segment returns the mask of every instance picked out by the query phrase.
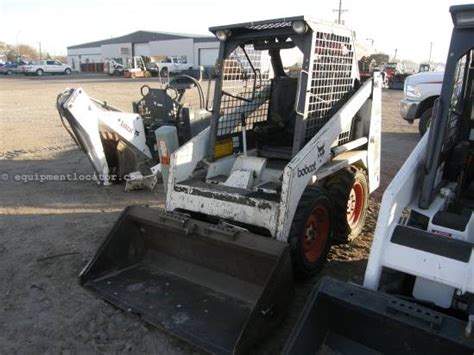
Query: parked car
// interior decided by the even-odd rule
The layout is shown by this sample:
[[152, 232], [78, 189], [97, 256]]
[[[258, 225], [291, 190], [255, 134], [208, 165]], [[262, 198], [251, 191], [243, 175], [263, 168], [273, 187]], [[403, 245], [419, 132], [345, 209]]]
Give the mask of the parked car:
[[8, 62], [2, 66], [0, 66], [0, 73], [4, 74], [5, 75], [11, 75], [19, 73], [23, 72], [22, 71], [24, 66], [29, 64], [29, 62], [24, 61], [20, 61], [18, 62]]
[[400, 111], [402, 118], [412, 124], [416, 119], [420, 119], [419, 124], [419, 131], [421, 135], [424, 135], [431, 122], [433, 107], [435, 101], [440, 95], [444, 72], [421, 72], [407, 77], [404, 86], [404, 98], [400, 103]]
[[24, 65], [23, 70], [24, 74], [27, 75], [31, 74], [34, 75], [41, 76], [47, 73], [54, 74], [63, 74], [70, 75], [72, 72], [72, 68], [68, 65], [60, 62], [56, 60], [39, 60], [41, 61], [36, 61], [29, 65]]

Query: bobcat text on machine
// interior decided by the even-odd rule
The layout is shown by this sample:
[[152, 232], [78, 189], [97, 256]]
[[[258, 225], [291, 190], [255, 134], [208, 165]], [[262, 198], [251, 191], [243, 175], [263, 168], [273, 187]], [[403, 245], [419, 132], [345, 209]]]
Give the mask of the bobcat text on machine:
[[[81, 273], [80, 280], [83, 285], [115, 305], [141, 315], [143, 319], [210, 352], [228, 353], [245, 351], [258, 339], [268, 333], [283, 317], [292, 293], [292, 270], [300, 277], [312, 275], [322, 268], [334, 237], [348, 242], [358, 236], [365, 221], [369, 194], [379, 186], [381, 111], [381, 81], [378, 75], [360, 85], [352, 31], [339, 25], [313, 21], [302, 16], [210, 28], [221, 42], [217, 64], [217, 74], [210, 127], [172, 153], [167, 184], [166, 210], [161, 210], [132, 206], [124, 211], [94, 257]], [[298, 77], [289, 77], [285, 71], [285, 62], [293, 53], [302, 57], [302, 68]]]
[[311, 296], [284, 351], [291, 354], [316, 353], [324, 346], [340, 354], [366, 353], [378, 354], [474, 354], [474, 109], [474, 4], [450, 7], [454, 26], [440, 98], [435, 105], [432, 124], [384, 193], [364, 281], [364, 288], [325, 278]]
[[[82, 88], [67, 89], [58, 96], [56, 105], [63, 125], [76, 143], [88, 156], [100, 183], [106, 185], [124, 180], [128, 181], [126, 189], [145, 187], [153, 188], [157, 180], [157, 165], [162, 158], [169, 161], [169, 152], [159, 150], [161, 140], [168, 141], [171, 134], [161, 136], [162, 127], [176, 127], [175, 142], [173, 148], [177, 148], [179, 144], [183, 144], [203, 130], [209, 125], [210, 114], [204, 107], [204, 94], [198, 81], [191, 77], [185, 75], [174, 78], [172, 82], [164, 88], [151, 88], [145, 84], [141, 89], [142, 98], [133, 104], [134, 113], [122, 112], [102, 101], [89, 97]], [[197, 88], [200, 99], [200, 108], [194, 110], [183, 102], [185, 91], [193, 87]]]

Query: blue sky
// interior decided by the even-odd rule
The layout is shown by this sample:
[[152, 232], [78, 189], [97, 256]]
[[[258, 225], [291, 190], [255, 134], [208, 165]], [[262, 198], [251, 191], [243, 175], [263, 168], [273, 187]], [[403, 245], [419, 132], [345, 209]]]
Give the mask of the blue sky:
[[[326, 20], [336, 19], [337, 15], [333, 10], [338, 7], [338, 0], [275, 0], [271, 1], [245, 0], [222, 1], [208, 0], [154, 0], [126, 1], [122, 0], [106, 1], [92, 0], [70, 1], [48, 0], [0, 0], [0, 40], [14, 44], [18, 42], [38, 46], [38, 42], [42, 43], [43, 50], [58, 54], [65, 54], [67, 46], [121, 35], [138, 30], [178, 32], [206, 34], [208, 26], [304, 14]], [[367, 42], [367, 38], [373, 39], [376, 49], [392, 55], [398, 48], [398, 58], [423, 61], [428, 58], [430, 42], [433, 42], [433, 60], [445, 62], [452, 24], [448, 10], [450, 5], [471, 2], [462, 0], [411, 0], [343, 0], [343, 8], [350, 10], [342, 15], [346, 24], [355, 30], [360, 41]]]

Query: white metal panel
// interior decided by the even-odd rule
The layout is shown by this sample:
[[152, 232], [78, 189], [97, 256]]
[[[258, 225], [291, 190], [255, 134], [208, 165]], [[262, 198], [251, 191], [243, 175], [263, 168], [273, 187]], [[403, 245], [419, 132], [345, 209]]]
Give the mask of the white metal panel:
[[161, 41], [153, 41], [149, 42], [150, 52], [150, 56], [186, 56], [187, 62], [191, 64], [195, 64], [194, 61], [195, 60], [193, 52], [193, 39], [187, 38], [182, 39]]
[[381, 91], [379, 87], [382, 83], [380, 74], [374, 73], [374, 88], [372, 93], [371, 106], [371, 110], [369, 132], [368, 155], [368, 161], [369, 192], [371, 193], [379, 187], [380, 183], [380, 171], [381, 149], [381, 136], [382, 108]]
[[100, 117], [97, 106], [93, 104], [88, 95], [80, 88], [73, 91], [74, 92], [63, 105], [73, 115], [77, 128], [75, 129], [79, 129], [86, 139], [82, 139], [84, 146], [82, 147], [88, 156], [100, 180], [106, 185], [110, 185], [109, 176], [109, 169], [99, 132], [99, 117]]
[[[474, 275], [472, 271], [473, 263], [472, 259], [467, 263], [420, 250], [388, 242], [385, 246], [382, 265], [390, 268], [394, 270], [400, 271], [444, 284], [461, 290], [464, 292], [474, 292]], [[366, 287], [364, 279], [364, 286]]]
[[[348, 101], [319, 131], [293, 158], [285, 168], [283, 178], [280, 208], [277, 231], [277, 239], [283, 241], [287, 241], [289, 232], [297, 206], [302, 195], [307, 186], [321, 167], [330, 160], [331, 151], [330, 147], [337, 138], [340, 132], [342, 127], [346, 126], [370, 97], [372, 93], [372, 81], [366, 81], [363, 85]], [[380, 117], [374, 117], [374, 119], [380, 119]], [[382, 90], [379, 85], [378, 90]]]
[[102, 54], [102, 60], [104, 61], [107, 59], [116, 59], [121, 58], [123, 64], [127, 63], [127, 59], [132, 56], [132, 43], [119, 43], [117, 44], [109, 44], [101, 46]]
[[149, 42], [145, 42], [147, 43], [135, 43], [133, 44], [134, 48], [134, 55], [137, 56], [150, 56], [150, 46]]
[[[208, 42], [195, 42], [194, 45], [194, 57], [197, 65], [200, 58], [200, 51], [203, 50], [213, 50], [217, 51], [213, 60], [213, 61], [208, 64], [206, 64], [199, 62], [199, 65], [204, 66], [214, 66], [218, 55], [219, 45], [220, 47], [220, 41], [212, 41]], [[211, 52], [210, 52], [205, 55], [209, 54], [209, 57], [205, 60], [210, 60]]]
[[391, 182], [385, 191], [383, 196], [376, 227], [374, 239], [372, 244], [364, 279], [364, 287], [376, 290], [378, 287], [387, 248], [394, 229], [398, 222], [404, 208], [410, 204], [416, 197], [420, 185], [421, 177], [423, 170], [422, 166], [429, 136], [425, 134]]
[[216, 62], [218, 55], [218, 48], [199, 48], [199, 58], [198, 65], [203, 66], [214, 66]]
[[68, 48], [67, 50], [67, 54], [68, 56], [81, 55], [101, 55], [102, 52], [101, 47], [89, 47], [87, 48], [72, 48], [74, 49]]
[[[168, 193], [166, 203], [166, 210], [171, 211], [182, 209], [193, 211], [198, 211], [201, 213], [212, 216], [218, 216], [225, 219], [236, 221], [244, 221], [250, 225], [262, 227], [266, 229], [273, 235], [275, 235], [277, 226], [277, 219], [279, 206], [278, 202], [263, 200], [252, 198], [247, 199], [255, 204], [255, 206], [248, 205], [231, 202], [216, 198], [193, 195], [188, 192], [193, 189], [191, 186], [187, 192], [176, 191], [173, 186], [168, 183]], [[241, 198], [242, 195], [227, 193], [227, 197]], [[178, 184], [181, 189], [187, 186]]]

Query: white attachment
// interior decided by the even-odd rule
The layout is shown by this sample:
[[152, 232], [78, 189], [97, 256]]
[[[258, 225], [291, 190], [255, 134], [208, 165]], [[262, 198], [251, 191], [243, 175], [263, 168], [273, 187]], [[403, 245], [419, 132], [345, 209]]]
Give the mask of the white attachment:
[[153, 190], [157, 183], [157, 176], [154, 174], [144, 176], [140, 171], [129, 173], [126, 179], [125, 191], [140, 190], [146, 188], [150, 190]]
[[85, 151], [98, 175], [98, 180], [105, 185], [110, 185], [109, 167], [105, 155], [104, 148], [102, 142], [101, 135], [111, 135], [120, 139], [138, 155], [146, 159], [151, 159], [152, 155], [146, 143], [146, 137], [143, 122], [140, 116], [136, 114], [120, 112], [116, 109], [108, 106], [103, 106], [99, 101], [92, 98], [87, 95], [81, 87], [73, 90], [65, 102], [61, 103], [64, 110], [69, 111], [70, 115], [68, 119], [70, 125], [81, 144], [81, 148]]
[[167, 191], [167, 186], [169, 174], [169, 169], [171, 156], [179, 147], [179, 145], [176, 127], [172, 126], [162, 126], [155, 131], [156, 141], [160, 159], [161, 167], [161, 172], [163, 180], [164, 186], [165, 191]]

